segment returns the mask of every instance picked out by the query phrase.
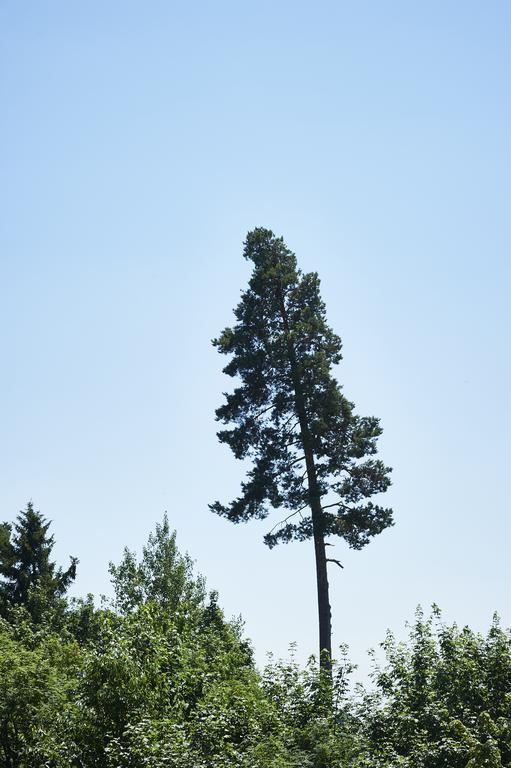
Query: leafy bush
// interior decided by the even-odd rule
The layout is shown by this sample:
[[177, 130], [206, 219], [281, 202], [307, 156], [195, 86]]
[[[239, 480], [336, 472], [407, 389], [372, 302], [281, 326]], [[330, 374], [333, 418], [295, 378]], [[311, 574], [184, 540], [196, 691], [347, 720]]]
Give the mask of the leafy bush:
[[375, 670], [376, 693], [365, 695], [359, 714], [368, 747], [364, 766], [409, 766], [415, 768], [478, 768], [511, 765], [511, 635], [502, 629], [496, 616], [486, 637], [465, 628], [447, 626], [442, 622], [439, 610], [435, 608], [431, 617], [426, 619], [419, 610], [407, 644], [398, 644], [390, 632], [383, 646], [386, 654], [386, 666]]

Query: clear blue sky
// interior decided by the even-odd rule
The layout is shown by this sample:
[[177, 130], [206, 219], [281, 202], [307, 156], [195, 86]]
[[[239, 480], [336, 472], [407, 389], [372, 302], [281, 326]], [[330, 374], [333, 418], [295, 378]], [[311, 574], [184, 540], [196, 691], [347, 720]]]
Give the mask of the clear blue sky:
[[167, 509], [181, 547], [190, 552], [230, 615], [242, 612], [261, 661], [267, 648], [281, 653], [296, 639], [304, 656], [317, 648], [313, 552], [310, 542], [269, 550], [261, 542], [268, 523], [235, 526], [209, 513], [207, 503], [235, 494], [243, 469], [216, 439], [213, 413], [229, 383], [221, 373], [223, 362], [209, 342], [228, 323], [249, 273], [240, 253], [244, 236], [253, 226], [266, 226], [283, 235], [304, 269], [319, 271], [330, 324], [343, 337], [345, 357], [337, 375], [360, 412], [382, 418], [381, 456], [395, 468], [389, 501], [396, 509], [396, 525], [359, 553], [335, 548], [346, 569], [331, 572], [335, 642], [348, 642], [357, 661], [392, 627], [399, 632], [418, 604], [439, 603], [448, 619], [485, 629], [495, 609], [511, 624], [509, 552], [510, 290], [511, 8], [509, 2], [126, 2], [3, 2], [0, 6], [1, 65], [0, 400], [0, 519], [11, 520], [30, 498], [53, 521], [58, 559], [81, 558], [75, 594], [108, 592], [107, 561], [119, 559], [124, 544], [138, 549]]

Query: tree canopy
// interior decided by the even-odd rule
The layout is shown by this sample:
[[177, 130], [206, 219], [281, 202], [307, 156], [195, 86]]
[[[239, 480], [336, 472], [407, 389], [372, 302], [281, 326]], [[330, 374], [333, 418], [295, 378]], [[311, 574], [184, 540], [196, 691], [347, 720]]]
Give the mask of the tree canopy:
[[[126, 552], [119, 566], [111, 567], [115, 598], [96, 606], [95, 601], [64, 601], [63, 621], [56, 625], [47, 611], [37, 622], [21, 604], [0, 620], [0, 768], [280, 768], [504, 768], [511, 766], [511, 635], [494, 620], [486, 636], [444, 623], [437, 608], [429, 618], [418, 612], [407, 641], [398, 643], [390, 633], [383, 643], [385, 659], [374, 668], [372, 686], [352, 689], [347, 649], [341, 649], [329, 680], [318, 670], [314, 657], [303, 667], [292, 657], [288, 660], [270, 660], [264, 670], [257, 670], [240, 622], [226, 620], [215, 593], [206, 594], [204, 579], [194, 573], [191, 559], [177, 550], [176, 536], [165, 519], [150, 536], [140, 558], [133, 554], [126, 570]], [[143, 582], [143, 591], [132, 590]]]

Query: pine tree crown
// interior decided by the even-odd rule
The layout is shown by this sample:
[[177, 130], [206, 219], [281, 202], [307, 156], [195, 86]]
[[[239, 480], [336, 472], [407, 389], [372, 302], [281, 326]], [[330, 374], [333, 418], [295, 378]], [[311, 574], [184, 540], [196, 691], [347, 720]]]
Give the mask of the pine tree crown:
[[[266, 518], [271, 508], [283, 508], [291, 513], [264, 537], [270, 547], [280, 542], [306, 539], [312, 537], [312, 519], [306, 511], [310, 501], [304, 453], [308, 448], [314, 456], [319, 493], [322, 498], [322, 534], [339, 536], [357, 550], [392, 523], [392, 510], [373, 503], [370, 498], [389, 489], [391, 469], [374, 457], [382, 430], [378, 418], [358, 416], [333, 375], [332, 368], [341, 361], [341, 340], [327, 324], [325, 306], [320, 294], [320, 280], [316, 272], [302, 273], [297, 266], [296, 257], [271, 230], [258, 228], [247, 234], [243, 255], [255, 265], [247, 288], [234, 311], [236, 322], [213, 341], [219, 352], [231, 357], [223, 371], [237, 381], [234, 390], [225, 394], [225, 403], [216, 410], [216, 419], [230, 428], [218, 431], [219, 440], [228, 445], [238, 459], [251, 459], [252, 466], [242, 484], [240, 496], [228, 505], [217, 502], [209, 506], [212, 510], [234, 522]], [[305, 429], [299, 418], [299, 400], [306, 415]]]

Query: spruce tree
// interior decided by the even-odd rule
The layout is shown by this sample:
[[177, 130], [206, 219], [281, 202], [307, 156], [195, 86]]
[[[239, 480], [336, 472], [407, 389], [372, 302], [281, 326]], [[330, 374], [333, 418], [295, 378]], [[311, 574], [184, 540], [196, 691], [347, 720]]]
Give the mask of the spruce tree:
[[35, 620], [40, 618], [41, 608], [50, 606], [59, 598], [63, 596], [76, 576], [77, 559], [72, 556], [70, 567], [65, 571], [52, 562], [51, 555], [54, 544], [54, 537], [48, 533], [50, 522], [45, 520], [39, 511], [35, 511], [32, 502], [29, 502], [25, 510], [21, 511], [14, 525], [14, 532], [8, 523], [0, 524], [0, 612], [5, 615], [10, 606], [24, 605]]
[[238, 498], [226, 506], [217, 501], [209, 508], [235, 523], [267, 517], [271, 508], [282, 508], [289, 514], [264, 537], [269, 548], [280, 542], [314, 539], [318, 604], [320, 665], [329, 670], [331, 657], [331, 615], [327, 568], [328, 562], [341, 563], [325, 554], [328, 537], [341, 537], [352, 549], [361, 549], [374, 536], [392, 524], [392, 510], [371, 501], [372, 496], [386, 491], [390, 484], [390, 468], [374, 457], [378, 435], [382, 432], [378, 418], [358, 416], [333, 375], [331, 369], [341, 361], [341, 340], [327, 325], [325, 307], [320, 295], [320, 282], [317, 273], [302, 273], [297, 267], [295, 255], [269, 230], [258, 228], [247, 234], [243, 255], [255, 265], [249, 284], [235, 310], [236, 323], [213, 341], [219, 352], [231, 358], [223, 371], [238, 383], [232, 392], [225, 395], [225, 402], [216, 412], [217, 420], [230, 427], [217, 433], [219, 440], [229, 446], [237, 459], [248, 459], [253, 462]]

